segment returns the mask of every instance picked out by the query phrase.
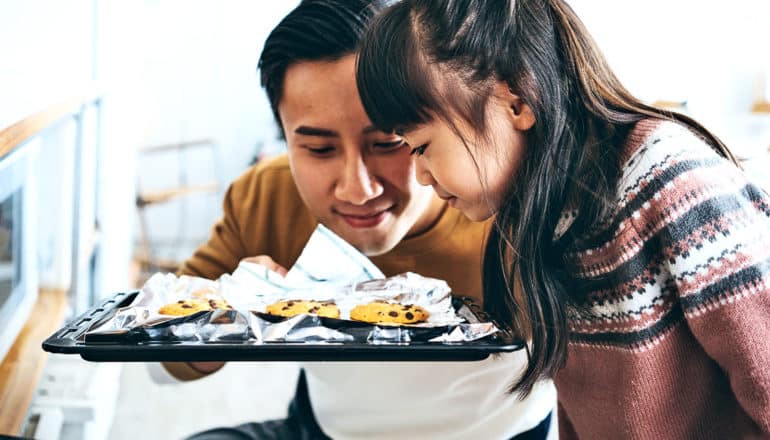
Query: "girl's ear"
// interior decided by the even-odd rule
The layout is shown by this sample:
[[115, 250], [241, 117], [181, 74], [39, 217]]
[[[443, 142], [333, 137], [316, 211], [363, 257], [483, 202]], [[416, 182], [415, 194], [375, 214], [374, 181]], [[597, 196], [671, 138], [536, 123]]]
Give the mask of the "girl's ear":
[[535, 124], [535, 116], [530, 106], [523, 101], [520, 96], [515, 93], [505, 81], [499, 81], [497, 86], [498, 96], [502, 98], [508, 109], [508, 115], [512, 124], [513, 128], [519, 131], [527, 131]]

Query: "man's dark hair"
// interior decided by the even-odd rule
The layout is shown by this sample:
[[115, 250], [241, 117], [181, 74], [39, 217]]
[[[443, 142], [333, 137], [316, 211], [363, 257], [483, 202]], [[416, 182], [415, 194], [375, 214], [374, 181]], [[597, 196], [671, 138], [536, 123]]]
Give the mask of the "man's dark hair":
[[261, 84], [265, 89], [276, 121], [283, 131], [277, 107], [283, 95], [283, 87], [286, 71], [294, 63], [304, 61], [336, 60], [344, 56], [355, 52], [371, 18], [388, 4], [389, 0], [304, 0], [279, 23], [268, 36], [258, 63], [261, 79]]

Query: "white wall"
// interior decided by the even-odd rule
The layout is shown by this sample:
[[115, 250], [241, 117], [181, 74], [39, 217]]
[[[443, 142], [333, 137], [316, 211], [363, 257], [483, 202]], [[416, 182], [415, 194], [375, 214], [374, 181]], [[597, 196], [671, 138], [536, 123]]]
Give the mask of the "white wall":
[[[270, 149], [281, 148], [267, 100], [260, 86], [256, 65], [266, 36], [285, 14], [296, 5], [297, 1], [262, 1], [236, 0], [227, 2], [168, 0], [149, 0], [142, 3], [140, 16], [123, 35], [133, 47], [139, 47], [142, 55], [134, 61], [141, 65], [140, 115], [145, 125], [138, 147], [206, 139], [215, 141], [214, 150], [196, 149], [181, 156], [175, 153], [157, 154], [138, 159], [137, 177], [143, 189], [161, 189], [178, 185], [180, 168], [184, 168], [189, 183], [204, 183], [217, 179], [222, 185], [218, 194], [192, 196], [168, 204], [149, 207], [145, 211], [154, 240], [165, 242], [188, 238], [171, 250], [177, 258], [189, 254], [197, 243], [207, 237], [211, 226], [221, 212], [221, 198], [226, 185], [244, 171], [257, 152], [259, 145], [266, 145]], [[119, 12], [111, 21], [124, 21]], [[160, 255], [168, 254], [170, 250], [161, 248]]]
[[96, 0], [96, 40], [94, 73], [105, 93], [102, 109], [102, 153], [99, 159], [99, 183], [101, 187], [97, 201], [101, 220], [102, 265], [100, 282], [105, 295], [130, 288], [128, 270], [133, 252], [133, 230], [136, 218], [134, 203], [135, 199], [136, 166], [135, 153], [137, 145], [141, 145], [145, 125], [144, 118], [144, 103], [141, 98], [143, 67], [142, 33], [140, 24], [143, 16], [141, 1], [122, 2], [113, 0]]
[[[688, 0], [649, 0], [642, 2], [626, 0], [621, 1], [569, 0], [570, 4], [581, 17], [621, 80], [637, 96], [648, 101], [663, 100], [686, 101], [690, 113], [739, 150], [764, 150], [770, 143], [764, 121], [750, 114], [751, 105], [757, 94], [757, 82], [770, 80], [770, 2], [762, 0], [735, 0], [728, 2]], [[769, 100], [770, 94], [766, 88], [762, 93]]]
[[[0, 1], [0, 49], [3, 55], [0, 61], [0, 129], [63, 101], [81, 96], [86, 92], [86, 85], [93, 78], [94, 0], [75, 0], [64, 2], [50, 0]], [[33, 167], [37, 178], [37, 209], [38, 261], [41, 287], [66, 288], [70, 286], [72, 265], [74, 154], [76, 142], [75, 120], [70, 116], [55, 124], [31, 141], [39, 145], [40, 149]], [[84, 206], [93, 219], [94, 201], [86, 199]], [[124, 274], [128, 266], [122, 266]]]
[[0, 77], [2, 90], [10, 93], [9, 83], [16, 85], [30, 85], [36, 82], [45, 87], [49, 87], [53, 84], [64, 84], [80, 82], [91, 77], [92, 33], [92, 10], [93, 0], [72, 0], [66, 1], [44, 0], [3, 0], [0, 4], [0, 48], [2, 55], [0, 62]]

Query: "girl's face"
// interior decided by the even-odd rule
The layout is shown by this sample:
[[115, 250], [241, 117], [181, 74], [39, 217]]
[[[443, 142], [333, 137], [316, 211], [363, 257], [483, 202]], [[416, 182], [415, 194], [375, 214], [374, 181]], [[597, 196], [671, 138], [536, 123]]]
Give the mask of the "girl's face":
[[486, 123], [486, 133], [479, 135], [461, 118], [454, 118], [451, 125], [438, 117], [407, 132], [403, 137], [411, 148], [415, 159], [416, 178], [421, 185], [432, 186], [437, 195], [462, 212], [472, 221], [483, 221], [496, 213], [510, 182], [518, 169], [526, 147], [525, 133], [534, 123], [534, 116], [528, 106], [524, 104], [503, 85], [504, 92], [494, 95], [487, 104]]

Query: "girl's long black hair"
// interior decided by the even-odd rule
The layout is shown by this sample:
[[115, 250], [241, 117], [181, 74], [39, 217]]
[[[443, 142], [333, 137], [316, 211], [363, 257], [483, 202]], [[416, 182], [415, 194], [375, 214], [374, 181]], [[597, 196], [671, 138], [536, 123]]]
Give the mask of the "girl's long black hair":
[[[530, 361], [524, 373], [510, 388], [526, 397], [538, 379], [550, 377], [566, 363], [568, 334], [567, 315], [577, 302], [571, 295], [561, 256], [565, 248], [612, 212], [624, 141], [636, 123], [647, 118], [673, 120], [688, 127], [726, 157], [735, 160], [722, 142], [689, 117], [649, 106], [632, 96], [616, 78], [579, 18], [563, 0], [404, 0], [377, 16], [365, 35], [359, 54], [357, 83], [364, 106], [373, 123], [384, 130], [406, 130], [439, 117], [450, 125], [458, 115], [482, 137], [495, 135], [487, 132], [485, 110], [495, 84], [503, 81], [532, 109], [537, 122], [527, 133], [527, 148], [519, 170], [512, 177], [487, 244], [484, 265], [484, 308], [515, 328], [530, 341]], [[554, 241], [554, 232], [564, 207], [573, 207], [579, 212], [568, 234]]]

